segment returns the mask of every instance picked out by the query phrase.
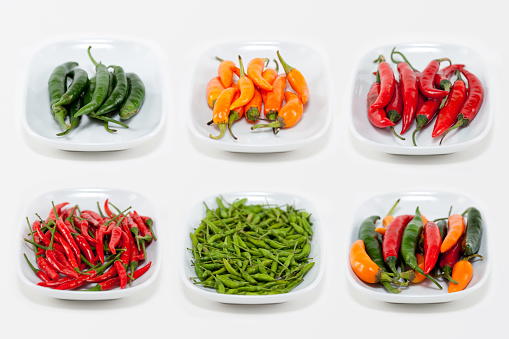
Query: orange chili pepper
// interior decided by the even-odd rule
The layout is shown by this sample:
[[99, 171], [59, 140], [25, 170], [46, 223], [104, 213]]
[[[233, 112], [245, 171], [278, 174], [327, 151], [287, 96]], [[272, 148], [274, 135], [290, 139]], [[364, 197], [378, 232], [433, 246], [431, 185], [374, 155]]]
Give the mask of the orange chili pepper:
[[458, 214], [453, 214], [448, 219], [448, 232], [441, 245], [440, 252], [443, 253], [447, 251], [453, 247], [457, 242], [463, 234], [465, 230], [465, 224], [463, 216]]
[[367, 283], [377, 283], [383, 281], [392, 281], [392, 279], [370, 258], [365, 249], [364, 242], [360, 239], [352, 243], [350, 250], [350, 254], [349, 258], [351, 267], [355, 274], [363, 281]]
[[277, 53], [278, 57], [284, 69], [288, 79], [288, 81], [293, 90], [297, 93], [304, 105], [309, 99], [309, 91], [307, 83], [304, 77], [300, 71], [292, 67], [285, 62], [280, 54], [278, 50]]
[[220, 78], [221, 77], [215, 77], [211, 79], [207, 85], [207, 88], [206, 93], [208, 105], [212, 108], [213, 108], [216, 100], [219, 95], [225, 88], [222, 84]]
[[[276, 65], [275, 69], [269, 68], [264, 69], [262, 73], [262, 77], [272, 86], [273, 85], [275, 80], [279, 73], [279, 65], [276, 59], [272, 59], [276, 64]], [[261, 93], [263, 102], [265, 102], [265, 98], [266, 94], [268, 91], [261, 89], [260, 91]]]
[[[415, 272], [415, 277], [412, 281], [412, 283], [419, 283], [426, 279], [426, 277], [427, 276], [423, 275], [417, 271], [413, 271]], [[417, 253], [416, 256], [419, 269], [420, 267], [423, 271], [424, 269], [424, 257], [421, 253]]]
[[214, 139], [218, 139], [222, 137], [225, 133], [228, 122], [230, 111], [230, 106], [234, 96], [238, 91], [235, 87], [229, 87], [222, 91], [218, 97], [214, 106], [213, 113], [213, 122], [218, 126], [220, 130], [220, 134], [218, 136], [214, 136], [210, 135], [210, 137]]
[[[243, 117], [245, 109], [245, 108], [246, 107], [243, 106], [230, 110], [228, 126], [228, 130], [229, 130], [231, 136], [236, 140], [237, 140], [237, 138], [233, 133], [231, 129], [233, 123], [239, 120]], [[241, 94], [237, 91], [233, 98], [234, 102], [240, 95]]]
[[241, 58], [239, 54], [240, 73], [240, 77], [237, 84], [238, 84], [240, 92], [239, 98], [234, 101], [230, 106], [230, 110], [246, 105], [252, 98], [254, 94], [254, 85], [252, 81], [244, 72], [244, 70]]
[[253, 97], [249, 103], [244, 107], [245, 111], [246, 119], [251, 122], [256, 122], [259, 118], [261, 113], [262, 105], [262, 97], [260, 91], [255, 88]]
[[274, 133], [277, 134], [281, 128], [288, 128], [294, 126], [301, 119], [303, 112], [303, 105], [299, 97], [295, 94], [286, 90], [285, 97], [287, 97], [287, 102], [281, 109], [275, 120], [267, 124], [259, 124], [251, 127], [251, 129], [264, 128], [275, 128]]
[[454, 265], [452, 273], [452, 279], [458, 282], [458, 284], [451, 282], [449, 283], [448, 292], [451, 293], [460, 291], [465, 289], [471, 280], [473, 276], [473, 267], [469, 260], [471, 257], [479, 256], [482, 261], [483, 257], [481, 255], [475, 254], [465, 258], [459, 261]]
[[385, 235], [386, 229], [386, 228], [379, 227], [375, 229], [376, 232], [383, 236]]
[[286, 74], [280, 74], [275, 78], [273, 85], [273, 90], [266, 93], [264, 104], [264, 114], [266, 119], [270, 121], [275, 121], [278, 114], [282, 106], [284, 98], [284, 94], [286, 86]]
[[233, 61], [228, 60], [224, 60], [218, 57], [215, 58], [220, 61], [222, 61], [221, 62], [218, 68], [218, 74], [224, 87], [226, 88], [230, 87], [233, 80], [233, 75], [237, 67], [234, 63]]
[[253, 58], [248, 64], [246, 72], [248, 77], [252, 80], [255, 85], [264, 90], [270, 91], [272, 90], [272, 86], [268, 81], [263, 78], [262, 73], [264, 69], [266, 63], [270, 60], [266, 58]]

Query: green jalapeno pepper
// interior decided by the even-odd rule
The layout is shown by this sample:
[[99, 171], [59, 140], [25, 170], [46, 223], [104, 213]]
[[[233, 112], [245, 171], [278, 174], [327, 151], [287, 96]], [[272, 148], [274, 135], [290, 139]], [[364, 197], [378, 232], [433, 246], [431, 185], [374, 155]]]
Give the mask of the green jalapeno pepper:
[[442, 287], [434, 278], [424, 272], [418, 265], [417, 259], [415, 254], [423, 229], [423, 224], [422, 217], [419, 210], [417, 206], [414, 218], [408, 223], [404, 230], [402, 238], [401, 246], [400, 250], [404, 261], [409, 267], [423, 275], [437, 285], [441, 290]]
[[56, 121], [58, 122], [62, 129], [66, 130], [69, 126], [65, 122], [65, 118], [67, 114], [67, 111], [64, 107], [60, 106], [53, 108], [54, 104], [59, 101], [62, 96], [66, 91], [67, 74], [75, 67], [78, 66], [78, 62], [66, 62], [56, 67], [52, 72], [49, 79], [48, 84], [50, 104], [50, 108]]
[[126, 120], [138, 113], [144, 101], [145, 97], [145, 86], [142, 80], [137, 74], [133, 73], [127, 73], [126, 76], [128, 84], [128, 90], [127, 97], [125, 101], [121, 106], [119, 114], [121, 119]]
[[471, 207], [466, 210], [467, 216], [467, 227], [465, 235], [461, 244], [461, 251], [464, 256], [470, 256], [477, 253], [480, 247], [483, 229], [483, 223], [480, 211], [474, 207]]

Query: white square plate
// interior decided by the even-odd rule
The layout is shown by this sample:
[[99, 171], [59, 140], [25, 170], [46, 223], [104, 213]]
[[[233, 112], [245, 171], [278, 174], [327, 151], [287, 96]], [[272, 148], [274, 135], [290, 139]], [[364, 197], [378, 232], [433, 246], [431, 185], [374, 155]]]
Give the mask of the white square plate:
[[[487, 134], [491, 126], [492, 118], [492, 105], [490, 97], [490, 86], [485, 61], [479, 53], [467, 47], [447, 44], [419, 43], [408, 43], [379, 47], [368, 52], [361, 59], [354, 74], [351, 107], [349, 116], [351, 129], [354, 135], [361, 141], [377, 149], [387, 153], [409, 155], [428, 155], [453, 153], [467, 148], [483, 139]], [[366, 100], [368, 91], [375, 78], [373, 73], [378, 68], [373, 61], [383, 54], [391, 65], [398, 80], [397, 65], [391, 61], [391, 52], [394, 47], [405, 55], [414, 68], [422, 71], [432, 59], [447, 57], [455, 64], [464, 64], [466, 69], [478, 76], [483, 85], [485, 93], [483, 104], [475, 119], [466, 127], [462, 127], [450, 132], [439, 146], [441, 137], [432, 138], [431, 134], [435, 120], [415, 134], [417, 147], [412, 144], [412, 133], [416, 126], [415, 119], [409, 129], [403, 136], [406, 140], [401, 140], [395, 137], [390, 128], [382, 129], [372, 126], [367, 117], [367, 105]], [[396, 132], [401, 132], [401, 119], [396, 125]], [[395, 60], [403, 60], [400, 56], [396, 55]], [[445, 62], [442, 67], [449, 64]]]
[[[436, 303], [453, 301], [468, 295], [480, 289], [487, 280], [490, 266], [490, 258], [488, 247], [487, 219], [480, 205], [475, 201], [468, 197], [457, 194], [444, 192], [396, 192], [375, 196], [361, 203], [354, 211], [351, 232], [349, 237], [348, 252], [346, 257], [347, 263], [347, 273], [348, 279], [353, 286], [360, 291], [382, 301], [394, 303]], [[436, 280], [442, 285], [443, 289], [439, 289], [434, 283], [427, 279], [417, 284], [411, 284], [407, 287], [402, 287], [402, 291], [398, 294], [389, 293], [381, 284], [368, 284], [359, 279], [352, 270], [349, 263], [349, 252], [351, 244], [358, 239], [359, 228], [364, 219], [372, 215], [377, 215], [383, 219], [397, 199], [401, 199], [393, 214], [395, 216], [405, 214], [414, 214], [417, 206], [422, 214], [429, 220], [446, 217], [449, 215], [449, 210], [452, 206], [451, 214], [461, 214], [469, 207], [476, 207], [481, 213], [483, 220], [483, 231], [481, 245], [479, 252], [484, 259], [470, 260], [474, 268], [474, 276], [465, 290], [453, 293], [448, 293], [448, 281], [440, 276]]]
[[158, 218], [154, 207], [148, 199], [137, 193], [125, 190], [96, 188], [80, 188], [54, 191], [41, 195], [28, 204], [25, 215], [22, 219], [19, 239], [20, 243], [17, 264], [20, 278], [26, 285], [45, 295], [59, 299], [76, 300], [100, 300], [117, 299], [129, 296], [149, 286], [156, 278], [159, 272], [161, 261], [161, 250], [160, 239], [154, 241], [146, 248], [147, 258], [140, 266], [152, 261], [150, 269], [142, 276], [134, 281], [131, 286], [123, 289], [117, 288], [105, 291], [58, 290], [37, 285], [40, 280], [33, 272], [23, 256], [24, 252], [32, 264], [36, 264], [33, 246], [22, 239], [32, 239], [26, 235], [30, 233], [26, 220], [27, 216], [31, 224], [37, 219], [36, 213], [45, 219], [48, 214], [53, 203], [69, 202], [69, 207], [78, 204], [81, 210], [88, 209], [97, 211], [97, 201], [102, 207], [106, 199], [122, 210], [130, 207], [141, 215], [150, 216], [154, 221], [155, 232], [157, 232], [157, 226]]
[[[206, 50], [198, 59], [193, 72], [189, 102], [190, 106], [189, 123], [192, 133], [201, 140], [220, 149], [235, 152], [258, 153], [280, 152], [294, 150], [310, 143], [321, 137], [326, 132], [332, 116], [331, 83], [327, 65], [323, 57], [315, 50], [305, 45], [286, 42], [267, 42], [243, 42], [224, 44]], [[296, 125], [288, 129], [281, 130], [277, 135], [273, 134], [272, 129], [264, 129], [250, 130], [252, 124], [243, 119], [234, 123], [232, 130], [238, 140], [234, 140], [228, 132], [219, 140], [210, 139], [209, 135], [219, 135], [219, 129], [214, 125], [206, 125], [212, 118], [212, 110], [208, 105], [206, 99], [206, 88], [210, 79], [217, 76], [219, 61], [215, 59], [216, 56], [226, 60], [232, 60], [238, 65], [238, 55], [242, 57], [245, 70], [249, 61], [253, 58], [258, 57], [276, 59], [278, 49], [287, 64], [300, 70], [305, 77], [310, 91], [310, 97], [309, 102], [305, 104], [303, 117]], [[284, 73], [283, 67], [279, 62], [279, 73]], [[275, 68], [272, 60], [268, 67]], [[291, 89], [288, 83], [286, 89]]]
[[[22, 92], [23, 124], [28, 133], [38, 140], [62, 150], [75, 151], [106, 151], [121, 150], [131, 148], [153, 137], [161, 130], [165, 117], [165, 97], [169, 94], [164, 90], [165, 84], [164, 79], [166, 75], [164, 59], [160, 50], [157, 46], [144, 42], [130, 40], [110, 39], [79, 39], [50, 42], [42, 45], [34, 51], [28, 66], [24, 84], [21, 88]], [[49, 103], [48, 82], [50, 75], [56, 66], [69, 61], [75, 61], [79, 63], [79, 67], [87, 71], [90, 79], [95, 73], [95, 67], [88, 57], [87, 48], [92, 45], [91, 53], [94, 59], [107, 65], [119, 65], [123, 67], [125, 72], [133, 72], [140, 76], [146, 87], [146, 96], [139, 113], [130, 119], [123, 122], [129, 125], [128, 129], [112, 123], [109, 124], [110, 128], [118, 129], [116, 133], [110, 133], [105, 130], [103, 123], [83, 116], [80, 125], [68, 134], [64, 136], [55, 136], [62, 130], [52, 115]], [[118, 114], [111, 117], [119, 120]]]
[[205, 204], [211, 208], [217, 208], [216, 195], [208, 197], [195, 203], [190, 210], [187, 221], [184, 234], [184, 245], [182, 261], [182, 269], [181, 274], [184, 284], [195, 293], [211, 300], [223, 303], [236, 304], [269, 304], [285, 302], [301, 296], [309, 292], [318, 285], [323, 275], [324, 269], [324, 251], [321, 232], [322, 222], [317, 215], [316, 210], [310, 202], [301, 197], [289, 194], [268, 192], [233, 192], [219, 195], [224, 198], [226, 202], [232, 203], [236, 200], [246, 198], [248, 199], [245, 205], [254, 204], [263, 204], [292, 205], [299, 209], [303, 209], [310, 213], [313, 231], [314, 233], [311, 242], [311, 252], [309, 256], [315, 263], [311, 270], [304, 276], [304, 281], [288, 293], [273, 295], [244, 295], [222, 294], [218, 293], [213, 289], [194, 284], [190, 277], [196, 277], [195, 269], [192, 265], [193, 257], [191, 251], [192, 243], [189, 235], [196, 229], [206, 214]]

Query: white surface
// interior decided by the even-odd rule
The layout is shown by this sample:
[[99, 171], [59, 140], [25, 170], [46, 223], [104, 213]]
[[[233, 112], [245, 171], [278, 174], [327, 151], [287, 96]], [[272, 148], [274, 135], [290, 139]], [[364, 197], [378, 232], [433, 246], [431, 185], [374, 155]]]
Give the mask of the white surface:
[[[509, 192], [505, 103], [507, 88], [506, 64], [509, 59], [509, 44], [504, 43], [509, 27], [504, 2], [442, 1], [413, 2], [397, 0], [383, 4], [374, 0], [348, 2], [284, 0], [258, 5], [236, 1], [109, 1], [72, 2], [55, 0], [39, 1], [0, 1], [2, 53], [2, 74], [0, 78], [2, 167], [0, 204], [4, 235], [0, 253], [3, 263], [0, 284], [3, 305], [0, 326], [5, 334], [15, 333], [22, 338], [66, 336], [73, 333], [79, 338], [91, 338], [78, 324], [88, 323], [100, 336], [131, 338], [165, 334], [189, 338], [223, 338], [230, 333], [241, 334], [243, 338], [257, 338], [261, 336], [307, 338], [355, 335], [360, 338], [393, 338], [396, 331], [417, 338], [429, 338], [430, 331], [425, 324], [433, 324], [431, 332], [445, 338], [481, 338], [505, 332], [508, 271], [504, 268], [507, 251], [507, 198], [505, 192]], [[64, 152], [36, 140], [26, 133], [21, 122], [23, 112], [18, 95], [28, 63], [27, 50], [41, 41], [61, 35], [86, 38], [122, 35], [157, 42], [165, 53], [170, 76], [166, 93], [167, 119], [161, 133], [139, 146], [120, 152]], [[190, 204], [207, 196], [221, 192], [254, 190], [284, 192], [304, 197], [314, 204], [323, 223], [323, 237], [327, 262], [323, 278], [317, 288], [301, 298], [275, 305], [228, 305], [210, 301], [187, 290], [180, 276], [182, 241]], [[488, 280], [481, 290], [451, 303], [417, 305], [392, 304], [376, 300], [352, 287], [346, 276], [348, 236], [355, 206], [372, 196], [400, 190], [454, 192], [474, 198], [482, 204], [490, 224], [492, 269]], [[25, 210], [29, 202], [45, 192], [74, 187], [105, 187], [129, 189], [150, 198], [161, 220], [158, 235], [164, 243], [163, 259], [158, 277], [150, 287], [130, 297], [112, 301], [64, 301], [47, 297], [25, 286], [17, 275], [18, 228], [26, 217]], [[290, 152], [267, 154], [249, 154], [225, 152], [196, 140], [187, 123], [192, 69], [203, 50], [225, 43], [266, 40], [286, 41], [306, 44], [322, 53], [326, 59], [333, 84], [333, 119], [324, 137], [312, 144]], [[417, 41], [428, 41], [468, 46], [482, 54], [489, 72], [494, 121], [489, 136], [469, 148], [449, 155], [429, 156], [393, 156], [369, 147], [352, 136], [348, 123], [352, 81], [359, 59], [375, 47]], [[134, 313], [145, 315], [135, 326], [113, 326], [106, 319], [132, 319]], [[37, 331], [56, 319], [61, 323], [58, 333]], [[395, 324], [395, 331], [370, 325], [375, 324]], [[244, 24], [247, 16], [257, 23]], [[274, 19], [279, 18], [285, 22], [280, 25]]]
[[[189, 94], [189, 123], [192, 133], [200, 140], [225, 151], [253, 153], [266, 153], [290, 151], [305, 146], [322, 137], [329, 126], [332, 116], [332, 103], [330, 77], [328, 70], [329, 66], [319, 52], [308, 46], [298, 43], [279, 41], [244, 41], [234, 43], [222, 44], [210, 48], [203, 52], [196, 63], [192, 78], [192, 88]], [[242, 58], [245, 72], [250, 60], [257, 57], [267, 58], [271, 60], [267, 67], [276, 68], [272, 59], [277, 59], [279, 66], [279, 74], [284, 74], [284, 69], [276, 54], [278, 50], [285, 61], [291, 66], [299, 70], [304, 76], [310, 90], [310, 100], [304, 106], [304, 113], [302, 119], [293, 127], [281, 130], [276, 136], [270, 128], [250, 129], [255, 124], [243, 119], [233, 124], [232, 131], [237, 138], [236, 141], [227, 131], [221, 139], [216, 140], [209, 137], [211, 135], [219, 135], [219, 128], [214, 125], [206, 125], [212, 118], [212, 110], [208, 105], [206, 99], [206, 87], [210, 79], [218, 76], [217, 70], [220, 63], [215, 57], [233, 61], [238, 66], [238, 55]], [[287, 81], [286, 90], [293, 91]], [[256, 123], [264, 123], [260, 120]]]
[[[33, 246], [22, 239], [30, 239], [28, 225], [25, 219], [20, 228], [18, 259], [18, 271], [20, 278], [27, 286], [44, 295], [59, 299], [74, 300], [107, 300], [127, 297], [148, 287], [155, 281], [159, 272], [162, 258], [160, 241], [154, 241], [146, 248], [147, 260], [140, 262], [140, 268], [151, 261], [151, 266], [147, 272], [129, 286], [123, 289], [119, 287], [106, 291], [59, 290], [38, 286], [39, 279], [34, 274], [23, 256], [23, 252], [35, 267], [37, 267]], [[98, 212], [97, 205], [98, 201], [104, 214], [103, 206], [106, 199], [123, 211], [131, 206], [130, 211], [136, 211], [141, 215], [150, 216], [154, 222], [154, 232], [157, 236], [159, 226], [158, 215], [149, 199], [135, 192], [117, 189], [93, 188], [77, 188], [48, 192], [34, 199], [27, 207], [25, 212], [31, 225], [40, 216], [45, 219], [52, 207], [52, 203], [57, 204], [65, 202], [69, 203], [64, 209], [78, 205], [81, 210], [92, 210]], [[81, 289], [91, 288], [96, 284], [88, 284]]]
[[[432, 43], [399, 43], [397, 44], [378, 47], [366, 53], [360, 60], [353, 80], [350, 119], [351, 130], [359, 140], [379, 150], [393, 154], [420, 155], [447, 154], [466, 149], [486, 137], [492, 124], [493, 112], [490, 93], [491, 88], [485, 59], [475, 50], [469, 47], [454, 44]], [[415, 119], [406, 132], [402, 136], [407, 140], [401, 140], [394, 136], [390, 128], [381, 129], [375, 127], [367, 120], [366, 101], [368, 91], [375, 78], [373, 74], [377, 67], [373, 60], [377, 59], [379, 55], [384, 55], [388, 63], [392, 66], [396, 79], [399, 79], [397, 65], [391, 61], [391, 52], [394, 48], [404, 54], [413, 67], [422, 71], [431, 60], [447, 57], [455, 64], [464, 64], [466, 69], [478, 76], [483, 85], [485, 93], [483, 104], [477, 115], [466, 128], [461, 128], [447, 134], [440, 146], [441, 137], [431, 137], [436, 118], [416, 134], [416, 147], [412, 142], [412, 134], [416, 127]], [[396, 133], [400, 134], [402, 127], [402, 119], [395, 126]], [[400, 55], [394, 54], [395, 60], [404, 61]], [[444, 62], [440, 68], [447, 67], [448, 63]], [[457, 77], [453, 76], [450, 81], [454, 82]], [[468, 83], [463, 75], [464, 79], [468, 89]]]
[[[164, 101], [165, 95], [165, 59], [157, 45], [141, 41], [126, 39], [112, 39], [104, 36], [104, 39], [67, 39], [46, 41], [33, 51], [33, 55], [26, 70], [25, 84], [22, 85], [23, 105], [23, 123], [29, 134], [38, 140], [63, 150], [76, 151], [103, 151], [122, 150], [136, 146], [155, 136], [162, 128], [166, 114]], [[86, 70], [90, 79], [95, 73], [95, 67], [89, 57], [87, 51], [89, 46], [92, 46], [91, 53], [95, 60], [106, 65], [120, 65], [126, 73], [132, 72], [137, 74], [143, 80], [146, 90], [145, 99], [139, 113], [127, 120], [121, 120], [118, 114], [111, 115], [113, 119], [119, 120], [129, 126], [129, 129], [113, 123], [109, 123], [110, 128], [117, 129], [116, 133], [107, 132], [103, 126], [103, 122], [83, 116], [79, 126], [65, 136], [57, 136], [62, 130], [52, 115], [49, 102], [48, 85], [48, 79], [55, 67], [65, 62], [72, 61], [79, 62], [77, 67]]]
[[[448, 293], [448, 281], [441, 277], [434, 277], [443, 287], [442, 291], [431, 281], [427, 279], [419, 284], [411, 284], [407, 287], [402, 287], [402, 292], [395, 294], [390, 293], [380, 284], [366, 284], [358, 278], [350, 267], [347, 268], [347, 276], [354, 287], [372, 297], [379, 300], [395, 303], [416, 303], [414, 304], [448, 302], [462, 298], [482, 288], [489, 276], [491, 258], [489, 253], [488, 236], [490, 227], [483, 210], [479, 203], [471, 198], [457, 193], [443, 192], [407, 192], [388, 193], [374, 196], [357, 206], [352, 221], [351, 234], [349, 238], [350, 245], [358, 239], [360, 225], [368, 216], [377, 215], [381, 218], [376, 226], [381, 226], [381, 221], [397, 199], [401, 199], [393, 214], [394, 216], [406, 214], [414, 214], [417, 207], [423, 216], [430, 220], [447, 217], [451, 208], [451, 214], [462, 214], [468, 207], [476, 207], [481, 213], [483, 220], [483, 235], [480, 249], [478, 253], [483, 256], [483, 260], [471, 260], [474, 270], [474, 276], [465, 290], [453, 293]], [[346, 253], [347, 261], [349, 256], [349, 246]]]
[[[302, 197], [291, 194], [272, 192], [229, 192], [206, 197], [195, 203], [189, 213], [188, 219], [185, 230], [184, 239], [182, 270], [182, 277], [185, 285], [200, 296], [217, 302], [233, 304], [270, 304], [286, 302], [307, 294], [319, 285], [325, 269], [324, 259], [324, 248], [322, 244], [321, 232], [322, 222], [318, 216], [316, 209], [311, 202]], [[288, 293], [273, 295], [252, 296], [250, 295], [235, 295], [221, 294], [210, 288], [206, 288], [192, 283], [191, 277], [197, 277], [192, 263], [193, 257], [191, 252], [192, 244], [189, 234], [193, 232], [199, 225], [206, 214], [205, 204], [211, 209], [217, 209], [216, 197], [222, 196], [227, 203], [232, 203], [236, 200], [247, 198], [248, 200], [245, 205], [261, 204], [278, 205], [285, 209], [285, 205], [291, 205], [300, 210], [304, 210], [311, 215], [312, 228], [314, 233], [311, 242], [312, 248], [309, 256], [315, 263], [311, 269], [304, 277], [305, 280]]]

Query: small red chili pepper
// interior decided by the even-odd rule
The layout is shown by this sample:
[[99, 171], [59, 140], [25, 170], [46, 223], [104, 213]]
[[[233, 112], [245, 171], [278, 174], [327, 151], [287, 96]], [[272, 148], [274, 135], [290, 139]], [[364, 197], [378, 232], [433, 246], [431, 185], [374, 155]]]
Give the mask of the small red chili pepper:
[[428, 221], [424, 227], [424, 256], [425, 254], [424, 263], [424, 271], [427, 275], [433, 269], [438, 259], [440, 252], [440, 248], [442, 241], [440, 231], [437, 225], [432, 221]]
[[84, 256], [92, 265], [96, 265], [96, 258], [93, 251], [90, 246], [86, 239], [83, 235], [78, 234], [75, 238], [76, 242], [80, 248], [80, 249]]
[[375, 101], [372, 105], [375, 108], [384, 108], [389, 102], [393, 96], [395, 84], [396, 82], [394, 73], [389, 63], [385, 62], [385, 56], [381, 55], [373, 62], [378, 63], [377, 80], [379, 77], [380, 87], [380, 91], [378, 96]]
[[151, 217], [145, 216], [140, 216], [140, 217], [143, 221], [145, 224], [149, 229], [153, 237], [154, 241], [157, 241], [157, 238], [155, 233], [153, 229], [153, 221]]
[[104, 234], [107, 228], [107, 226], [105, 225], [101, 225], [97, 231], [96, 236], [96, 244], [95, 248], [96, 248], [97, 255], [102, 264], [103, 262], [104, 264], [104, 253], [103, 242]]
[[101, 222], [92, 217], [90, 214], [84, 211], [83, 210], [80, 216], [81, 217], [90, 223], [92, 226], [97, 227], [103, 223], [104, 222]]
[[121, 261], [115, 261], [114, 266], [116, 270], [120, 281], [120, 285], [121, 289], [124, 289], [127, 284], [128, 279], [127, 274], [127, 273], [124, 266]]
[[[76, 257], [74, 252], [71, 247], [65, 239], [59, 233], [55, 233], [55, 239], [59, 239], [58, 240], [62, 246], [63, 246], [64, 250], [65, 257], [70, 265], [70, 267], [79, 273], [79, 265]], [[57, 255], [61, 252], [56, 252], [57, 257], [57, 259], [58, 257], [60, 262], [64, 261]]]
[[62, 234], [63, 238], [67, 241], [75, 255], [79, 266], [81, 264], [80, 253], [81, 255], [79, 248], [74, 239], [69, 228], [68, 227], [60, 218], [56, 222], [57, 227], [59, 232]]
[[460, 256], [461, 250], [461, 241], [458, 241], [452, 248], [445, 252], [440, 254], [439, 261], [439, 265], [443, 276], [448, 280], [456, 284], [457, 282], [452, 277], [452, 270], [454, 266], [458, 261]]
[[82, 236], [91, 244], [95, 245], [97, 243], [95, 239], [90, 236], [89, 231], [89, 224], [87, 220], [84, 219], [80, 221], [80, 228]]
[[44, 282], [48, 282], [52, 280], [44, 271], [40, 270], [35, 268], [29, 260], [25, 253], [24, 256], [31, 269], [32, 269], [35, 275]]
[[[88, 291], [103, 291], [112, 289], [116, 287], [121, 286], [121, 278], [117, 277], [105, 281], [98, 284], [92, 288], [87, 290]], [[133, 280], [137, 279], [147, 272], [151, 265], [151, 262], [148, 262], [146, 265], [138, 269], [133, 273], [132, 278]]]
[[463, 73], [467, 79], [468, 83], [468, 95], [457, 117], [457, 122], [447, 130], [442, 138], [443, 139], [447, 133], [456, 128], [466, 126], [472, 121], [479, 111], [482, 105], [484, 97], [484, 90], [481, 82], [477, 76], [466, 70], [463, 67], [460, 72]]
[[448, 95], [449, 92], [444, 90], [434, 88], [434, 80], [437, 73], [440, 67], [440, 63], [444, 61], [449, 61], [450, 65], [452, 65], [451, 59], [446, 58], [442, 58], [440, 59], [435, 59], [429, 62], [429, 63], [423, 71], [422, 70], [419, 86], [420, 91], [428, 98], [440, 99]]
[[432, 137], [436, 137], [441, 135], [447, 131], [454, 123], [457, 119], [458, 115], [467, 95], [467, 91], [465, 83], [459, 75], [454, 83], [449, 95], [447, 102], [443, 108], [439, 112], [434, 127], [432, 134]]
[[62, 208], [68, 204], [69, 204], [68, 202], [64, 202], [56, 205], [50, 210], [49, 215], [47, 220], [51, 220], [55, 221], [58, 216], [60, 215], [61, 211]]
[[48, 262], [56, 271], [61, 273], [67, 276], [69, 276], [77, 278], [79, 275], [76, 271], [60, 263], [58, 259], [56, 257], [54, 250], [49, 249], [47, 250], [46, 251], [46, 258]]
[[109, 249], [112, 254], [116, 254], [116, 252], [115, 248], [120, 241], [120, 240], [122, 236], [122, 230], [120, 226], [117, 226], [113, 228], [110, 238], [109, 245], [108, 244]]
[[417, 132], [430, 123], [437, 114], [439, 112], [439, 108], [441, 103], [441, 99], [428, 99], [418, 111], [416, 117], [417, 126], [412, 135], [412, 138], [414, 146], [417, 146], [415, 138]]
[[387, 226], [383, 240], [383, 254], [384, 260], [387, 265], [391, 270], [391, 271], [399, 277], [399, 273], [396, 266], [398, 259], [398, 255], [401, 244], [403, 232], [406, 226], [414, 217], [413, 215], [401, 215], [394, 218], [391, 223]]
[[372, 125], [376, 127], [381, 128], [391, 127], [395, 125], [394, 122], [390, 121], [387, 117], [385, 112], [383, 108], [377, 108], [373, 107], [373, 103], [377, 100], [376, 99], [379, 95], [380, 87], [380, 83], [376, 80], [371, 86], [368, 92], [367, 101], [367, 107], [368, 119]]
[[115, 214], [110, 210], [108, 200], [110, 199], [106, 199], [104, 205], [104, 209], [106, 213], [109, 217], [110, 218], [114, 218], [115, 216]]
[[37, 256], [37, 263], [38, 267], [52, 280], [55, 280], [59, 278], [59, 276], [57, 272], [51, 267], [45, 258], [41, 256]]
[[44, 287], [48, 287], [53, 288], [55, 287], [71, 281], [75, 280], [75, 278], [67, 276], [66, 276], [53, 281], [43, 282], [39, 282], [37, 285]]
[[96, 273], [93, 270], [86, 273], [90, 273], [87, 275], [83, 275], [73, 280], [66, 282], [55, 287], [55, 289], [60, 290], [64, 290], [75, 289], [80, 287], [87, 283], [87, 278], [91, 277], [95, 277]]

